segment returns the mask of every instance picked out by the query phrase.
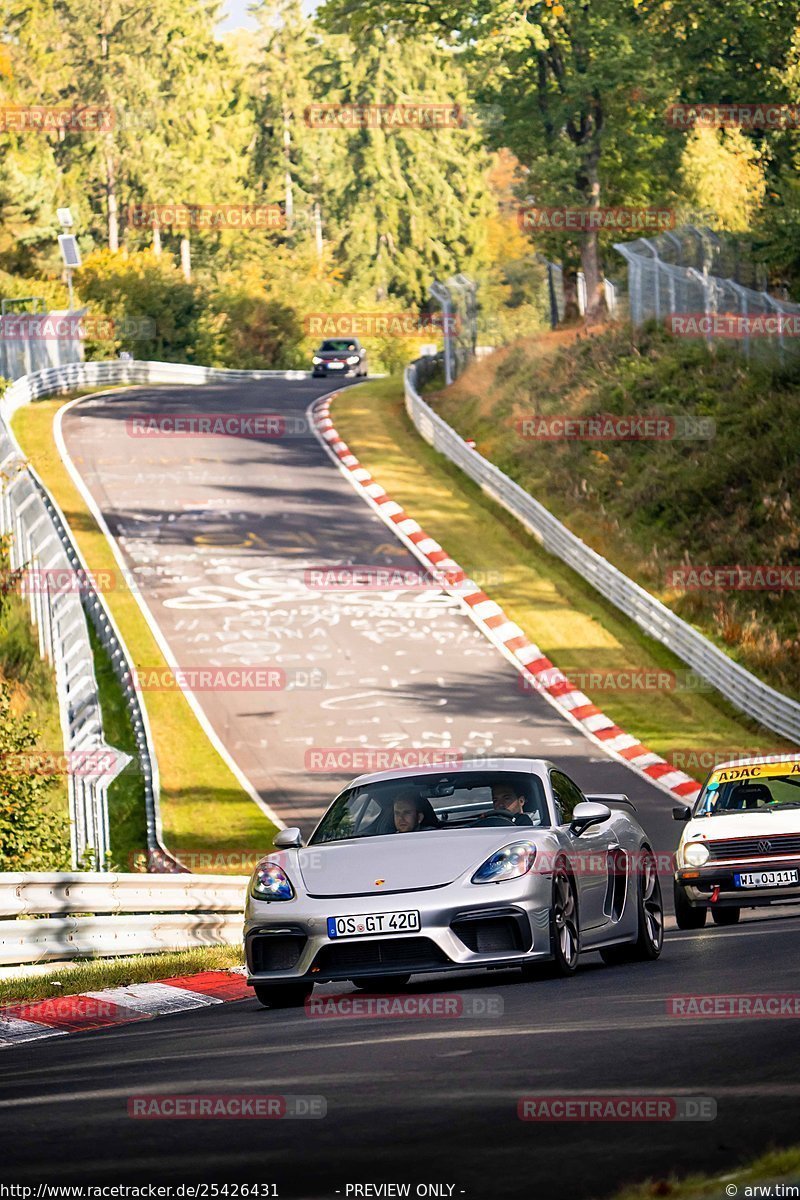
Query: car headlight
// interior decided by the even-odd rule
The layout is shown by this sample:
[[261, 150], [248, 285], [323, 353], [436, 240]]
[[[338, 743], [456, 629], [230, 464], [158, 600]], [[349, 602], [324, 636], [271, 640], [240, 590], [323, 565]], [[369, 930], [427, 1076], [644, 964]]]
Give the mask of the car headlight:
[[320, 364], [323, 361], [321, 357], [315, 355], [312, 359], [312, 364], [316, 365]]
[[250, 890], [252, 895], [257, 899], [275, 901], [289, 900], [295, 897], [295, 892], [287, 875], [277, 863], [267, 861], [258, 865], [251, 880]]
[[532, 869], [536, 854], [536, 847], [528, 842], [517, 842], [507, 846], [496, 852], [481, 865], [472, 877], [471, 882], [478, 884], [503, 881], [520, 877]]
[[698, 867], [702, 865], [708, 860], [710, 852], [707, 845], [700, 841], [687, 843], [684, 847], [683, 852], [684, 861], [689, 865], [694, 867]]
[[348, 365], [356, 365], [360, 360], [358, 355], [354, 355], [348, 357], [346, 361]]

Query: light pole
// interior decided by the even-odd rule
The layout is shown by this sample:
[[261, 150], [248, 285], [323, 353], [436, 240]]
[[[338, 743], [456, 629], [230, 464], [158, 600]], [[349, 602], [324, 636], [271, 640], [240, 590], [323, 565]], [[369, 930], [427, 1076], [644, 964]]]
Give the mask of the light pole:
[[73, 270], [80, 267], [82, 263], [81, 256], [76, 237], [70, 231], [73, 227], [73, 220], [70, 208], [61, 208], [57, 210], [58, 219], [64, 231], [58, 238], [59, 245], [66, 270], [69, 298], [69, 312], [73, 312], [73, 287], [72, 278]]

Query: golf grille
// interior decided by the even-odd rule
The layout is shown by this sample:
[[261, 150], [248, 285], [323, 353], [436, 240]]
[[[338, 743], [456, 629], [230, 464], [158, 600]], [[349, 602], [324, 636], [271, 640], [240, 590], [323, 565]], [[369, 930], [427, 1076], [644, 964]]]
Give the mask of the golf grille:
[[800, 835], [771, 835], [773, 836], [733, 838], [720, 841], [711, 841], [707, 843], [711, 860], [715, 861], [748, 858], [762, 858], [766, 859], [784, 855], [800, 856]]

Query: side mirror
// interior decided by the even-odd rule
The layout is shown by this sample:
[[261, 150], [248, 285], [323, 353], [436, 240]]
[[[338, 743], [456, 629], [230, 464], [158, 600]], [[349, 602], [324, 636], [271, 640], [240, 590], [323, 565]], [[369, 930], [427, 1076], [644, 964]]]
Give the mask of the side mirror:
[[673, 820], [682, 822], [686, 822], [691, 818], [692, 810], [689, 806], [682, 805], [680, 806], [673, 807], [672, 812]]
[[302, 834], [300, 829], [296, 827], [290, 827], [282, 830], [278, 832], [274, 839], [274, 846], [279, 849], [301, 848], [303, 844]]
[[570, 824], [570, 830], [574, 835], [579, 836], [587, 829], [594, 825], [603, 823], [611, 818], [611, 810], [606, 804], [589, 801], [584, 801], [575, 806]]

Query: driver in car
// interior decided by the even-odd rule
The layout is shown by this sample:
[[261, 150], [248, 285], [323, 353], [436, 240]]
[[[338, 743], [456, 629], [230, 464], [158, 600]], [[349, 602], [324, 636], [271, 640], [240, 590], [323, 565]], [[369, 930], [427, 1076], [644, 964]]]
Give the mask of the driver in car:
[[483, 822], [489, 825], [510, 823], [516, 825], [534, 825], [531, 816], [523, 811], [525, 800], [522, 795], [518, 795], [516, 790], [510, 782], [495, 782], [491, 788], [493, 807], [492, 811], [481, 818]]

